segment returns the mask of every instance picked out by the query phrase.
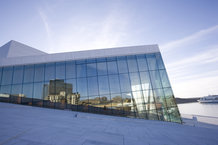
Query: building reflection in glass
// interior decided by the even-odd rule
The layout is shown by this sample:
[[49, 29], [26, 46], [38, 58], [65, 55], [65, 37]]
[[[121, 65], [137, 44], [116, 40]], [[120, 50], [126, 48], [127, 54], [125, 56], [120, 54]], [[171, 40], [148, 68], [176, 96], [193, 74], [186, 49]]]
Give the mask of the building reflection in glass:
[[102, 58], [66, 61], [67, 62], [57, 62], [29, 65], [4, 67], [0, 67], [0, 101], [43, 107], [62, 109], [68, 109], [76, 111], [80, 111], [105, 114], [131, 117], [155, 120], [162, 120], [182, 123], [167, 74], [160, 53], [152, 53], [150, 54], [142, 54], [138, 55], [122, 56]]
[[78, 92], [74, 93], [72, 92], [73, 88], [73, 84], [65, 83], [64, 80], [60, 80], [56, 79], [58, 80], [51, 80], [50, 79], [49, 84], [44, 84], [43, 89], [45, 96], [44, 95], [44, 100], [50, 100], [48, 101], [57, 103], [58, 102], [64, 104], [73, 104], [77, 105], [80, 100], [80, 94]]

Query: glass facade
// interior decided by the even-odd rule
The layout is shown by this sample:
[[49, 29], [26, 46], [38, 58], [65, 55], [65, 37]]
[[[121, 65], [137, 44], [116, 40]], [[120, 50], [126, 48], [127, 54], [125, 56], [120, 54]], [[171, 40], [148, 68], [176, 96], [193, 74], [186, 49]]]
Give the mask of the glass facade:
[[62, 109], [69, 109], [79, 111], [122, 116], [147, 119], [152, 120], [158, 120], [176, 122], [181, 123], [181, 119], [168, 78], [160, 53], [152, 53], [150, 54], [146, 54], [123, 56], [99, 58], [93, 59], [77, 60], [30, 65], [25, 65], [5, 67], [0, 67], [0, 101], [16, 103], [44, 107]]

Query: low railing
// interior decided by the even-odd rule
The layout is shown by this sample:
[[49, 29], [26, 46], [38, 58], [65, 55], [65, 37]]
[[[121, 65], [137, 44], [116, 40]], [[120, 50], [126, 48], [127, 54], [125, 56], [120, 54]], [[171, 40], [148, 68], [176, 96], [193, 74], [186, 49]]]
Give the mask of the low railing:
[[181, 114], [182, 119], [184, 124], [187, 125], [204, 127], [209, 126], [207, 127], [217, 126], [218, 128], [218, 117], [208, 116], [201, 115], [185, 114]]

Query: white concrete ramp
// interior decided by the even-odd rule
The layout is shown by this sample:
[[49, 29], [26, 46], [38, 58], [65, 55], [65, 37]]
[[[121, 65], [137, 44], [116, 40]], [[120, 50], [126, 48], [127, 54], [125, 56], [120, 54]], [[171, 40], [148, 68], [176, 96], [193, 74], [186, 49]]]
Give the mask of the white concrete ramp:
[[[110, 116], [85, 113], [77, 113], [79, 112], [50, 109], [26, 106], [4, 103], [0, 103], [0, 145], [72, 145], [144, 145], [217, 145], [218, 141], [218, 129], [212, 128], [195, 127], [191, 126], [168, 122], [144, 120]], [[78, 115], [76, 118], [75, 116], [76, 112]]]

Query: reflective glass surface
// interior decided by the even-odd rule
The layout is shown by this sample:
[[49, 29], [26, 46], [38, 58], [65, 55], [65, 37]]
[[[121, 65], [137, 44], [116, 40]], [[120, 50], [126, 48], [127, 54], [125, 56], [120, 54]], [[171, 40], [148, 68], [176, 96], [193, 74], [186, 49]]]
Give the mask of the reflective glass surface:
[[7, 100], [7, 102], [44, 107], [62, 109], [70, 109], [70, 110], [114, 115], [132, 117], [155, 120], [171, 121], [181, 123], [181, 119], [174, 97], [163, 61], [160, 53], [153, 53], [149, 54], [145, 54], [122, 56], [103, 58], [97, 58], [80, 60], [29, 65], [4, 67], [0, 67], [0, 101], [4, 101]]
[[0, 83], [1, 85], [2, 75], [2, 70], [4, 69], [0, 68]]
[[56, 79], [65, 79], [65, 62], [59, 62], [57, 63], [56, 64]]
[[13, 69], [13, 67], [5, 67], [7, 68], [3, 68], [2, 79], [1, 85], [2, 84], [3, 85], [7, 85], [12, 83]]
[[113, 93], [120, 93], [120, 87], [118, 75], [109, 75], [109, 82], [110, 86], [109, 84], [110, 88], [110, 92]]
[[34, 82], [40, 82], [44, 81], [45, 66], [44, 64], [38, 64], [36, 65], [35, 66], [35, 71], [34, 78]]
[[130, 81], [129, 74], [121, 74], [119, 75], [120, 81], [120, 85], [122, 93], [123, 92], [130, 92], [131, 90], [131, 86]]
[[126, 58], [125, 56], [121, 56], [123, 57], [118, 57], [117, 60], [118, 67], [119, 71], [119, 73], [128, 73], [128, 68]]
[[66, 79], [72, 78], [76, 78], [76, 66], [75, 61], [69, 61], [67, 62], [66, 63]]
[[45, 67], [45, 80], [47, 81], [55, 79], [55, 63], [48, 63], [50, 64], [46, 64]]
[[86, 77], [86, 64], [78, 64], [76, 68], [77, 72], [77, 76], [78, 78], [81, 77]]
[[137, 63], [136, 56], [127, 56], [127, 60], [129, 72], [138, 72], [138, 68]]
[[16, 66], [15, 68], [14, 66], [13, 80], [13, 84], [21, 84], [23, 80], [23, 66]]
[[97, 77], [90, 77], [86, 80], [88, 80], [88, 94], [89, 96], [98, 95], [98, 86]]
[[87, 75], [88, 77], [92, 76], [96, 76], [97, 74], [97, 67], [96, 63], [90, 63], [88, 64], [87, 65]]
[[99, 88], [99, 94], [109, 94], [110, 93], [109, 86], [108, 76], [98, 76], [98, 80], [99, 86], [98, 84]]
[[98, 75], [107, 75], [107, 66], [106, 62], [98, 62], [97, 65]]
[[116, 61], [112, 61], [107, 63], [108, 69], [108, 74], [117, 74], [118, 73], [117, 62]]
[[22, 93], [22, 85], [18, 84], [20, 85], [12, 85], [11, 94], [14, 95], [18, 95]]
[[147, 71], [148, 70], [147, 61], [145, 55], [137, 55], [137, 57], [136, 55], [137, 59], [139, 71]]
[[24, 83], [26, 83], [33, 82], [34, 76], [34, 65], [26, 65], [28, 66], [24, 66]]

